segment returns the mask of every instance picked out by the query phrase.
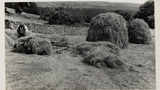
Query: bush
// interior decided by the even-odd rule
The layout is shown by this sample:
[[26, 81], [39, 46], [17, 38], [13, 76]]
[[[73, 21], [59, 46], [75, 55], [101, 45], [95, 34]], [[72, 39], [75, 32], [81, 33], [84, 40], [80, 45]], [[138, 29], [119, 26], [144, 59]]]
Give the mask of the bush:
[[24, 37], [20, 38], [17, 40], [15, 42], [13, 49], [15, 52], [30, 54], [46, 55], [48, 55], [52, 53], [52, 46], [49, 40], [47, 39], [42, 38], [35, 36], [27, 36], [29, 37]]
[[113, 44], [109, 42], [87, 42], [76, 46], [74, 52], [74, 53], [82, 56], [83, 58], [84, 56], [83, 62], [88, 64], [91, 65], [98, 67], [107, 67], [111, 69], [114, 69], [127, 70], [128, 68], [127, 64], [123, 61], [127, 59], [126, 58], [121, 52], [119, 48]]
[[154, 20], [154, 1], [152, 0], [150, 0], [146, 2], [139, 7], [139, 10], [134, 17], [134, 18], [138, 18], [142, 19], [146, 22], [147, 22], [150, 28], [154, 29], [155, 28], [154, 23], [155, 25]]
[[20, 14], [24, 11], [23, 10], [21, 7], [17, 6], [16, 5], [15, 11], [16, 13]]
[[39, 10], [36, 3], [34, 2], [25, 2], [27, 3], [23, 2], [23, 3], [27, 4], [23, 6], [23, 11], [29, 13], [39, 15], [39, 13], [40, 15]]
[[115, 13], [122, 15], [124, 18], [128, 23], [133, 20], [133, 18], [134, 12], [129, 10], [116, 10]]
[[100, 9], [96, 8], [87, 8], [85, 9], [84, 9], [80, 12], [83, 12], [85, 16], [85, 21], [86, 23], [90, 23], [91, 19], [97, 15], [101, 13], [112, 12], [115, 10]]
[[130, 26], [128, 32], [129, 30], [129, 41], [130, 43], [141, 44], [150, 44], [152, 41], [152, 35], [149, 28], [148, 24], [142, 19], [133, 19], [135, 20], [131, 21]]
[[73, 24], [73, 20], [71, 16], [69, 16], [69, 14], [65, 11], [58, 11], [54, 13], [53, 13], [51, 17], [49, 19], [49, 24], [67, 24], [68, 25]]
[[15, 9], [15, 12], [21, 14], [23, 11], [29, 13], [39, 15], [39, 10], [35, 2], [7, 2], [6, 1], [5, 6], [8, 7]]
[[102, 13], [98, 15], [91, 20], [91, 25], [88, 31], [87, 37], [86, 40], [89, 41], [107, 41], [112, 43], [122, 48], [127, 48], [128, 46], [128, 32], [126, 24], [126, 21], [122, 16], [115, 13]]
[[49, 20], [49, 24], [60, 24], [71, 25], [79, 23], [79, 24], [83, 22], [84, 22], [84, 18], [83, 20], [84, 17], [82, 13], [71, 8], [67, 8], [59, 7], [60, 8], [56, 8], [55, 11], [56, 12], [53, 12], [50, 16]]

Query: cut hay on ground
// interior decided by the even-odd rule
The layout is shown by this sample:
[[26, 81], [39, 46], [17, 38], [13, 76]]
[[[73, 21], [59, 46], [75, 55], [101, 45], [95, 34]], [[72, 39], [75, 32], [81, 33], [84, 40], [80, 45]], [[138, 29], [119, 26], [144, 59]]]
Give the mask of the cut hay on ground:
[[125, 62], [126, 58], [121, 52], [119, 48], [113, 44], [109, 42], [87, 42], [76, 46], [75, 49], [74, 53], [81, 55], [83, 58], [84, 56], [84, 58], [83, 62], [88, 64], [91, 65], [98, 67], [105, 67], [117, 69], [124, 70], [128, 70], [128, 67], [126, 63]]
[[89, 41], [107, 41], [112, 43], [120, 47], [121, 48], [127, 48], [128, 46], [128, 32], [125, 19], [122, 16], [115, 13], [102, 13], [98, 15], [91, 20], [91, 25], [88, 31], [88, 34], [86, 40]]
[[63, 36], [56, 34], [49, 34], [51, 35], [47, 34], [34, 34], [38, 37], [45, 38], [49, 40], [50, 40], [50, 41], [53, 46], [64, 47], [69, 45], [70, 43], [69, 39], [64, 36]]
[[5, 33], [9, 36], [14, 40], [17, 40], [18, 39], [18, 35], [16, 30], [13, 30], [7, 29], [6, 28]]
[[130, 22], [130, 26], [128, 32], [129, 30], [129, 41], [130, 43], [141, 44], [148, 44], [152, 43], [152, 35], [148, 25], [143, 19], [134, 19], [134, 20]]
[[6, 34], [5, 35], [5, 48], [8, 49], [12, 48], [14, 44], [15, 41], [9, 36]]
[[[18, 35], [17, 30], [15, 30], [5, 29], [5, 33], [9, 36], [14, 40], [17, 40], [18, 39]], [[26, 34], [26, 36], [27, 36], [34, 34], [30, 31], [29, 30]]]
[[[28, 31], [26, 36], [30, 36], [33, 37], [31, 36], [35, 37], [36, 36], [42, 38], [47, 39], [51, 42], [52, 46], [63, 47], [67, 47], [65, 46], [69, 47], [67, 46], [71, 44], [70, 43], [69, 39], [64, 36], [63, 36], [56, 34], [46, 34], [34, 33], [29, 31], [29, 33]], [[9, 36], [14, 40], [17, 40], [18, 39], [18, 35], [16, 30], [13, 30], [7, 29], [6, 28], [5, 33]]]
[[15, 44], [13, 50], [20, 53], [33, 54], [44, 55], [48, 55], [52, 53], [52, 46], [49, 40], [47, 39], [42, 38], [35, 36], [27, 36], [29, 37], [25, 37], [19, 38], [19, 39], [15, 41]]

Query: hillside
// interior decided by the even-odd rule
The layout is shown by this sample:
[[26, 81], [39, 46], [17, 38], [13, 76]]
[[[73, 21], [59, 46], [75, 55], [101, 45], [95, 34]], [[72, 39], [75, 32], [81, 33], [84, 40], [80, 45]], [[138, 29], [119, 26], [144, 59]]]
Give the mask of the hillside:
[[138, 9], [140, 5], [141, 4], [127, 3], [122, 3], [108, 2], [36, 2], [37, 6], [42, 7], [52, 7], [54, 8], [63, 6], [64, 7], [80, 8], [93, 8], [108, 9], [125, 9], [138, 10]]

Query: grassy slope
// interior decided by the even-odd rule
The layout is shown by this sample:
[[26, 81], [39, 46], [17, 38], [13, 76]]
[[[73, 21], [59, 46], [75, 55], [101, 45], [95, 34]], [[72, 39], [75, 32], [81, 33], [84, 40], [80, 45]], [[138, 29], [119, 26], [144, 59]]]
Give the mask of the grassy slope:
[[22, 22], [32, 23], [39, 24], [44, 25], [42, 24], [47, 23], [47, 21], [41, 20], [38, 21], [33, 19], [28, 19], [20, 17], [14, 16], [9, 16], [5, 15], [5, 19], [13, 21], [14, 21], [18, 22], [16, 21], [20, 22], [24, 23]]

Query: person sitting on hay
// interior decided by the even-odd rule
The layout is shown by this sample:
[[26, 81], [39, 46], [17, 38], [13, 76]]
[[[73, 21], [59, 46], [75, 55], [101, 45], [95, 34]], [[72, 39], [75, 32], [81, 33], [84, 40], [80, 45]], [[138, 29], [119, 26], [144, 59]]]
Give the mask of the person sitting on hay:
[[18, 25], [17, 31], [18, 35], [18, 38], [26, 36], [28, 32], [28, 29], [26, 25], [22, 24]]

